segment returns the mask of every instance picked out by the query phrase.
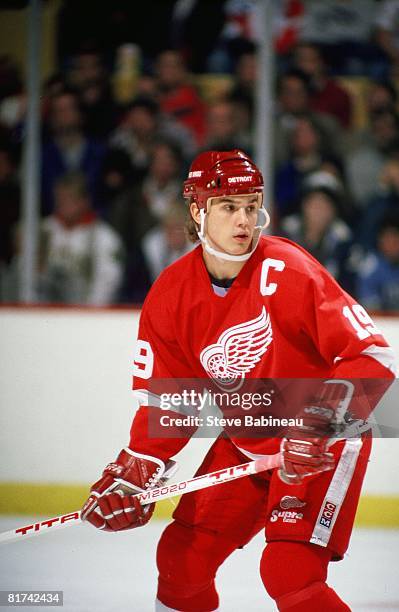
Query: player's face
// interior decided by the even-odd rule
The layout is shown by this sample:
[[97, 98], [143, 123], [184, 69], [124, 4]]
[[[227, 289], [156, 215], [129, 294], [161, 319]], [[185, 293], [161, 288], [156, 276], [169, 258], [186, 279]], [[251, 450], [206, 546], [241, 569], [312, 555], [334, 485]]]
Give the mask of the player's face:
[[250, 195], [244, 195], [224, 196], [212, 199], [208, 205], [208, 209], [206, 229], [206, 235], [209, 242], [216, 249], [232, 255], [239, 255], [244, 254], [250, 251], [255, 227], [257, 222], [258, 215], [258, 211], [261, 205], [261, 194], [252, 194]]

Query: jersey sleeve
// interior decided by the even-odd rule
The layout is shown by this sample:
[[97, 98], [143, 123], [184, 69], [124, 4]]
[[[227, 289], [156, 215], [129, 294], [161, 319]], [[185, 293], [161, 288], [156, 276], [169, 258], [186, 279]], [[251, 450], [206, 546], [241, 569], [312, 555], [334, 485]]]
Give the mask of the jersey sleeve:
[[303, 319], [306, 331], [311, 337], [321, 355], [334, 370], [336, 376], [367, 377], [393, 377], [396, 371], [394, 354], [382, 334], [364, 308], [359, 304], [340, 287], [324, 268], [318, 265], [310, 276], [303, 306]]
[[340, 287], [324, 268], [317, 266], [309, 280], [303, 309], [303, 319], [306, 331], [311, 338], [316, 348], [329, 365], [335, 379], [350, 380], [355, 385], [357, 398], [361, 400], [357, 407], [359, 417], [367, 418], [391, 384], [396, 374], [395, 354], [382, 334], [364, 308], [359, 304]]
[[[175, 327], [178, 323], [172, 313], [168, 311], [167, 305], [160, 300], [148, 300], [144, 304], [140, 319], [133, 369], [133, 393], [139, 403], [139, 407], [136, 413], [131, 427], [129, 447], [133, 450], [140, 453], [155, 456], [166, 461], [182, 449], [196, 429], [185, 428], [183, 430], [170, 426], [163, 428], [159, 426], [161, 416], [168, 414], [175, 417], [181, 415], [161, 407], [160, 392], [164, 384], [169, 391], [173, 386], [173, 380], [192, 378], [193, 372], [182, 349], [176, 339]], [[158, 433], [166, 434], [162, 438]]]

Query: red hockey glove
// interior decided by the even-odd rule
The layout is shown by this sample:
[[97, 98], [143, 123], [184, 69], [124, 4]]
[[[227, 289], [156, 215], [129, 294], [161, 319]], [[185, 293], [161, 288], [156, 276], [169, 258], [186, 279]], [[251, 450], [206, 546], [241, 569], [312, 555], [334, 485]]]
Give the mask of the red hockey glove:
[[302, 419], [302, 424], [291, 428], [281, 443], [282, 467], [279, 472], [280, 477], [287, 483], [299, 485], [304, 477], [335, 468], [333, 454], [327, 451], [330, 437], [338, 431], [343, 422], [343, 418], [353, 394], [353, 385], [347, 381], [333, 380], [326, 382], [322, 390], [322, 395], [315, 401], [305, 406], [296, 417]]
[[101, 477], [91, 488], [91, 494], [81, 510], [81, 518], [88, 521], [96, 527], [106, 531], [116, 531], [135, 528], [146, 524], [153, 514], [155, 503], [142, 506], [134, 495], [162, 484], [170, 477], [175, 470], [176, 464], [172, 460], [168, 465], [168, 470], [163, 461], [157, 458], [137, 453], [126, 447], [120, 453], [115, 462], [107, 465]]

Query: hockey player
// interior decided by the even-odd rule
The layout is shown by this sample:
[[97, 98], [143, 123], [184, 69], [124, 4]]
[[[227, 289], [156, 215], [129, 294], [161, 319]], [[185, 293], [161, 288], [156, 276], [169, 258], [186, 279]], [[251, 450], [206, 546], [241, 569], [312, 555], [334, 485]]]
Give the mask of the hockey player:
[[[154, 437], [148, 434], [148, 421], [159, 410], [149, 385], [155, 379], [213, 378], [222, 380], [279, 379], [310, 379], [331, 380], [364, 379], [386, 381], [387, 387], [394, 376], [393, 352], [364, 309], [342, 290], [322, 266], [300, 247], [285, 239], [261, 234], [269, 219], [263, 204], [263, 177], [253, 161], [240, 150], [201, 153], [192, 164], [184, 189], [191, 215], [191, 232], [202, 244], [165, 270], [158, 278], [144, 303], [140, 322], [134, 370], [134, 390], [141, 402], [132, 424], [129, 446], [121, 451], [115, 462], [107, 466], [82, 510], [82, 518], [101, 529], [114, 531], [142, 526], [150, 520], [154, 505], [142, 507], [131, 495], [167, 479], [172, 459], [188, 441], [185, 437]], [[245, 544], [263, 528], [267, 543], [260, 562], [260, 572], [265, 588], [280, 610], [303, 612], [350, 610], [326, 581], [329, 561], [342, 559], [348, 545], [371, 444], [368, 432], [352, 438], [332, 440], [328, 438], [335, 416], [332, 403], [324, 402], [320, 393], [320, 402], [302, 408], [303, 425], [288, 429], [284, 438], [263, 440], [222, 435], [215, 440], [197, 473], [206, 473], [281, 450], [283, 468], [183, 495], [158, 545], [157, 560], [159, 575], [156, 610], [211, 612], [219, 607], [214, 578], [219, 567], [232, 552]]]

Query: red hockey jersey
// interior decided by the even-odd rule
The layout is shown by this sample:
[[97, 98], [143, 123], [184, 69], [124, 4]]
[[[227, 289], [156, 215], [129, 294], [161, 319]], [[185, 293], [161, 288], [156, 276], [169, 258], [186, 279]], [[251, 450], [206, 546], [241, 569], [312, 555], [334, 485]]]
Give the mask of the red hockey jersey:
[[134, 391], [142, 403], [132, 423], [130, 445], [134, 450], [167, 460], [184, 446], [188, 439], [172, 439], [150, 438], [147, 434], [147, 423], [152, 397], [146, 392], [151, 379], [182, 378], [266, 378], [270, 379], [297, 378], [393, 378], [395, 369], [393, 352], [362, 306], [356, 303], [315, 259], [300, 247], [286, 239], [270, 236], [262, 237], [256, 250], [244, 266], [224, 297], [215, 294], [205, 264], [200, 246], [165, 270], [154, 284], [144, 303], [140, 321], [134, 368]]

